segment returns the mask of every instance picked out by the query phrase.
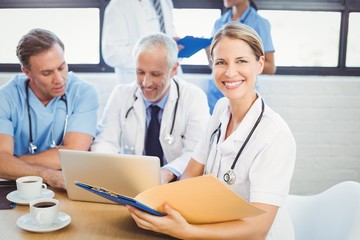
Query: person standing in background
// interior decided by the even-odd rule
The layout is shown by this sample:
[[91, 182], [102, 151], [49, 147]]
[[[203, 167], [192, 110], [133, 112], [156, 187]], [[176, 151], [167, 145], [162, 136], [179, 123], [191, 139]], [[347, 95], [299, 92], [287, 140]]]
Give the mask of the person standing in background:
[[134, 81], [135, 77], [135, 61], [132, 53], [135, 43], [141, 38], [151, 33], [162, 32], [175, 39], [178, 39], [173, 22], [172, 9], [173, 11], [173, 4], [171, 0], [111, 0], [105, 11], [102, 38], [102, 53], [106, 64], [114, 68], [119, 83], [129, 83]]
[[[224, 0], [224, 6], [230, 9], [225, 12], [215, 23], [213, 29], [212, 36], [216, 35], [215, 34], [222, 26], [231, 21], [236, 21], [244, 24], [249, 26], [255, 30], [259, 35], [263, 43], [265, 54], [265, 62], [264, 69], [262, 74], [275, 74], [276, 70], [274, 54], [275, 50], [273, 44], [271, 34], [271, 27], [269, 21], [258, 14], [256, 5], [253, 0]], [[213, 80], [211, 78], [208, 83], [208, 87], [207, 92], [210, 110], [211, 114], [216, 103], [219, 98], [223, 97], [223, 94], [216, 87]]]

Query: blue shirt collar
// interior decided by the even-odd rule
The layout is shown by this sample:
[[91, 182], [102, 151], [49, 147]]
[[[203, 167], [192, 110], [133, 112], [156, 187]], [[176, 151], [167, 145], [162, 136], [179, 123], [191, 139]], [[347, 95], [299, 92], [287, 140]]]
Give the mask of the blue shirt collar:
[[144, 103], [147, 110], [148, 108], [148, 107], [152, 105], [156, 105], [162, 109], [163, 110], [168, 99], [170, 91], [167, 92], [167, 93], [160, 101], [155, 104], [151, 102], [144, 98]]
[[[223, 23], [225, 24], [226, 23], [232, 21], [232, 8], [230, 8], [221, 18]], [[249, 6], [248, 7], [241, 16], [239, 20], [239, 22], [244, 23], [247, 19], [250, 14], [252, 8], [253, 7]]]

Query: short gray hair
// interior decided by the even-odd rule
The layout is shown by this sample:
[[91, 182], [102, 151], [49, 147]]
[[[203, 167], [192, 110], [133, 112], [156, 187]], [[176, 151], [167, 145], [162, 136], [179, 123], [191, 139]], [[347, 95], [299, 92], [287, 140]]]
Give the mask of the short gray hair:
[[135, 58], [136, 59], [141, 53], [146, 51], [150, 49], [157, 49], [161, 47], [165, 50], [168, 64], [170, 69], [171, 68], [177, 63], [178, 49], [176, 42], [170, 37], [165, 34], [161, 33], [155, 33], [146, 36], [140, 39], [136, 44], [134, 48], [133, 54]]

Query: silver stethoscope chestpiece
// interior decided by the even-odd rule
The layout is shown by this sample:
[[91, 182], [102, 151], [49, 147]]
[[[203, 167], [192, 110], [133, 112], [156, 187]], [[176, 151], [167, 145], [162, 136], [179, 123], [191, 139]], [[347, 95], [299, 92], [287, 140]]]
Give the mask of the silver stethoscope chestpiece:
[[171, 134], [167, 133], [169, 134], [166, 134], [165, 138], [164, 136], [164, 141], [170, 145], [172, 145], [175, 141], [175, 137]]
[[52, 142], [50, 146], [50, 148], [54, 149], [54, 148], [58, 147], [57, 146], [55, 142], [55, 140], [52, 140]]
[[225, 173], [223, 177], [224, 180], [227, 184], [232, 185], [236, 180], [236, 176], [235, 172], [231, 169]]
[[29, 147], [29, 151], [31, 154], [35, 154], [36, 150], [37, 150], [37, 146], [31, 142], [30, 141]]

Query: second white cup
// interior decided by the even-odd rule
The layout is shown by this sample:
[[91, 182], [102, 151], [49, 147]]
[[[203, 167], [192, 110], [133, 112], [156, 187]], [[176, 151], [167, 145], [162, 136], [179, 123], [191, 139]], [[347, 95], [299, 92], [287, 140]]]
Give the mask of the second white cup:
[[55, 223], [59, 213], [59, 201], [55, 199], [51, 198], [40, 198], [42, 199], [37, 199], [30, 202], [30, 213], [33, 223], [38, 226], [43, 227], [47, 227]]

